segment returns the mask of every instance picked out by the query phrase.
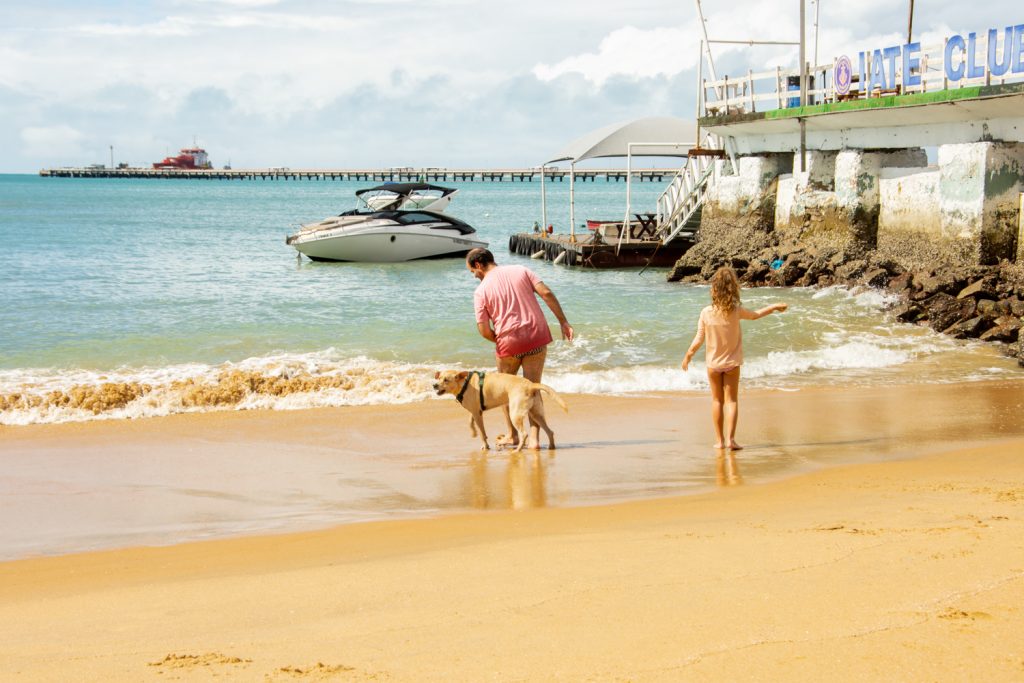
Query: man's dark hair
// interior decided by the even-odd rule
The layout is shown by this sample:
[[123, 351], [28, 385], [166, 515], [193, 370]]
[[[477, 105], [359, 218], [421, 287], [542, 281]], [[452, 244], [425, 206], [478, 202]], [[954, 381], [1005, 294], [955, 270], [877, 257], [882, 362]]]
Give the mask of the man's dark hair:
[[482, 248], [474, 248], [468, 252], [466, 259], [467, 264], [471, 267], [474, 267], [478, 265], [485, 266], [489, 264], [494, 264], [495, 260], [493, 254], [488, 249]]

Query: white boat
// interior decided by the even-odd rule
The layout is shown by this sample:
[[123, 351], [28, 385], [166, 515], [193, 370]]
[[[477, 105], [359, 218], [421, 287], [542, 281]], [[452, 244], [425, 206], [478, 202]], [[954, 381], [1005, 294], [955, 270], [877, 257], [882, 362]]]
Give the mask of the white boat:
[[[441, 208], [446, 207], [455, 191], [419, 183], [385, 185], [356, 193], [368, 209], [357, 209], [314, 223], [302, 226], [300, 230], [286, 239], [286, 243], [314, 261], [400, 262], [419, 259], [461, 256], [476, 247], [486, 248], [488, 243], [475, 239], [476, 230], [462, 221], [431, 208], [397, 208], [415, 205], [432, 190], [442, 190], [427, 206], [432, 207], [443, 201]], [[386, 208], [374, 210], [372, 202]], [[384, 202], [383, 195], [389, 195], [389, 201]]]

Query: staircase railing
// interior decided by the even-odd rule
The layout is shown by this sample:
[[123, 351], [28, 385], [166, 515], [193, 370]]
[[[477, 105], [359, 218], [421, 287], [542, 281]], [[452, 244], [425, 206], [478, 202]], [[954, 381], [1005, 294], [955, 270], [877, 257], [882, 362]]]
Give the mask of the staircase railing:
[[657, 232], [663, 244], [670, 242], [686, 229], [689, 223], [702, 208], [709, 186], [713, 184], [715, 176], [714, 171], [715, 156], [705, 155], [693, 155], [688, 158], [686, 163], [676, 174], [657, 201]]

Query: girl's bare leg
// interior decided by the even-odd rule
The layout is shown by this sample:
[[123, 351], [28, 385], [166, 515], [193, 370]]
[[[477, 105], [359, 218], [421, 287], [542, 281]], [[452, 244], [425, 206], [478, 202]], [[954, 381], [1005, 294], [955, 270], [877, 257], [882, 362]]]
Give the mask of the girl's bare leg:
[[734, 450], [739, 450], [743, 448], [734, 439], [738, 418], [738, 391], [740, 375], [740, 368], [738, 367], [728, 372], [721, 373], [724, 398], [724, 416], [725, 430], [728, 435], [728, 447]]
[[716, 442], [713, 448], [725, 448], [725, 443], [723, 429], [723, 380], [724, 374], [714, 370], [708, 369], [707, 373], [711, 390], [712, 398], [712, 418], [716, 436]]

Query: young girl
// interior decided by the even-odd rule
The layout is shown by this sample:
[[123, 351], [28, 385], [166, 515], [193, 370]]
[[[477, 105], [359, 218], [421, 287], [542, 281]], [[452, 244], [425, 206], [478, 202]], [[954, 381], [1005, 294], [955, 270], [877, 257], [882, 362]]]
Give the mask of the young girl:
[[[727, 448], [738, 450], [742, 448], [734, 439], [738, 415], [738, 387], [741, 365], [743, 361], [740, 320], [756, 320], [772, 313], [786, 311], [789, 305], [783, 303], [776, 303], [756, 311], [745, 309], [740, 304], [739, 284], [735, 271], [729, 267], [718, 268], [711, 280], [711, 305], [704, 308], [700, 313], [696, 335], [681, 364], [683, 371], [687, 370], [693, 355], [707, 341], [706, 358], [707, 371], [712, 395], [712, 416], [717, 439], [715, 448]], [[724, 438], [727, 430], [728, 441]]]

